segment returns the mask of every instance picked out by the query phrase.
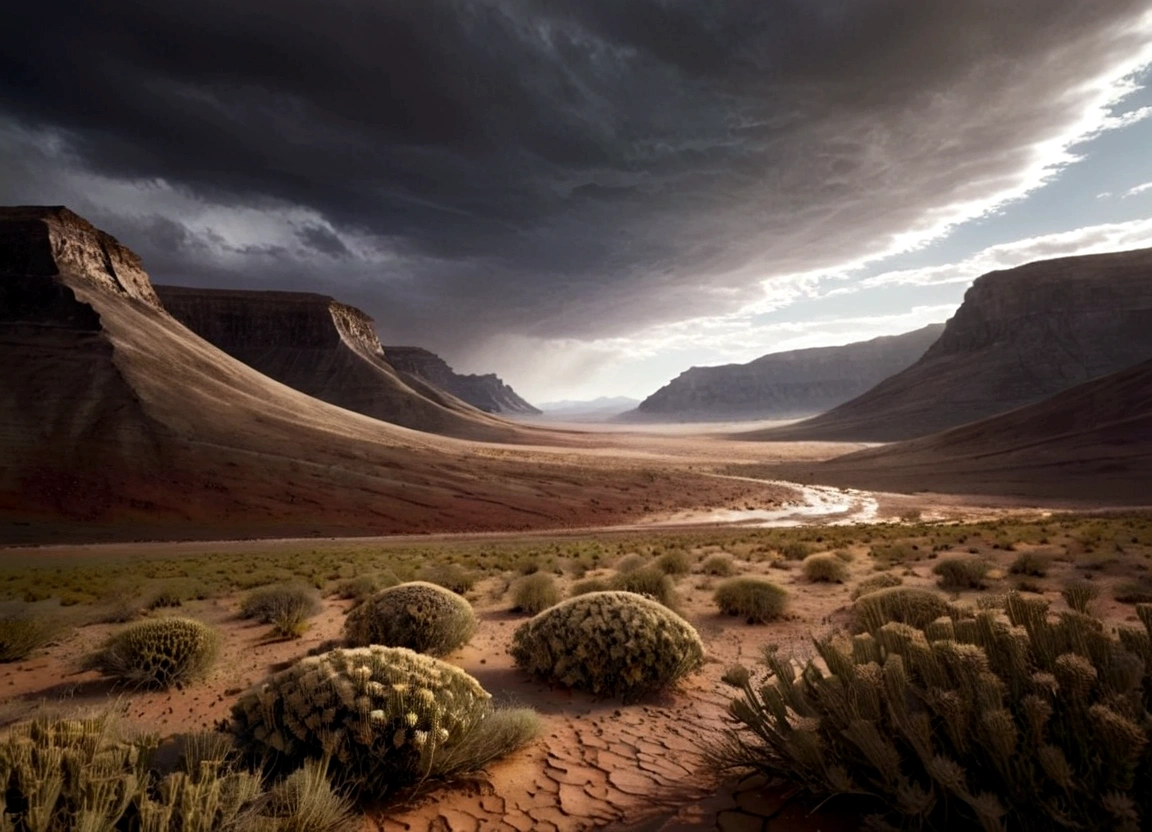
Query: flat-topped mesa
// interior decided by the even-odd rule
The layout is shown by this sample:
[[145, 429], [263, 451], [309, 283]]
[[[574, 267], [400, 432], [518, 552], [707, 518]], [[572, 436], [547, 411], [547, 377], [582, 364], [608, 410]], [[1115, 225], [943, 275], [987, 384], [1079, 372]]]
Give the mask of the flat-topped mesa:
[[136, 300], [159, 309], [160, 303], [138, 256], [110, 235], [98, 229], [86, 220], [62, 206], [17, 206], [0, 208], [0, 273], [6, 286], [3, 290], [6, 309], [1, 313], [5, 320], [17, 320], [22, 313], [45, 317], [45, 306], [59, 292], [48, 288], [50, 279], [63, 275], [83, 282], [87, 288], [97, 289]]
[[317, 293], [207, 289], [160, 285], [156, 289], [168, 312], [192, 331], [225, 352], [263, 374], [317, 399], [384, 421], [422, 431], [468, 438], [500, 440], [509, 438], [511, 427], [419, 381], [405, 379], [387, 362], [371, 317], [361, 310]]
[[906, 368], [922, 356], [943, 331], [944, 324], [933, 324], [911, 332], [838, 346], [805, 349], [768, 354], [748, 363], [691, 368], [640, 403], [636, 409], [618, 417], [622, 421], [700, 421], [734, 419], [794, 418], [824, 411], [857, 396], [885, 378]]
[[893, 441], [923, 436], [1028, 405], [1100, 376], [1127, 368], [1152, 357], [1152, 249], [1054, 259], [986, 274], [975, 281], [943, 333], [919, 361], [851, 401], [804, 422], [747, 435], [752, 439], [794, 440]]
[[485, 412], [500, 414], [539, 414], [541, 411], [522, 398], [495, 374], [473, 375], [458, 374], [439, 356], [423, 348], [407, 346], [385, 346], [385, 355], [390, 364], [403, 374], [422, 380], [443, 390]]

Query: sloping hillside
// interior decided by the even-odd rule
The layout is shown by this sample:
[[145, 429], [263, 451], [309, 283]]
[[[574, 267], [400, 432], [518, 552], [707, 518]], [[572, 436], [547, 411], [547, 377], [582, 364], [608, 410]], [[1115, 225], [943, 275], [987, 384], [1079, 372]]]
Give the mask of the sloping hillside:
[[1131, 366], [1152, 357], [1152, 249], [1042, 261], [981, 276], [966, 293], [965, 300], [940, 337], [918, 362], [862, 395], [826, 413], [797, 424], [744, 435], [750, 439], [793, 440], [894, 441], [927, 435], [1036, 402], [1070, 387]]
[[495, 374], [458, 374], [439, 356], [423, 348], [407, 346], [386, 346], [383, 351], [389, 363], [399, 371], [404, 379], [415, 386], [422, 384], [433, 386], [487, 413], [500, 414], [540, 414], [540, 410], [522, 398]]
[[410, 384], [386, 361], [371, 318], [360, 310], [323, 295], [293, 292], [218, 290], [158, 285], [155, 289], [168, 312], [198, 335], [259, 372], [317, 399], [381, 420], [422, 431], [489, 441], [517, 441], [525, 432], [488, 415], [450, 395], [420, 383]]
[[943, 331], [943, 324], [933, 324], [911, 332], [833, 347], [805, 349], [769, 354], [748, 363], [691, 368], [639, 404], [636, 409], [620, 417], [625, 421], [715, 421], [735, 419], [795, 418], [825, 411], [862, 393], [884, 379], [906, 368], [922, 356]]

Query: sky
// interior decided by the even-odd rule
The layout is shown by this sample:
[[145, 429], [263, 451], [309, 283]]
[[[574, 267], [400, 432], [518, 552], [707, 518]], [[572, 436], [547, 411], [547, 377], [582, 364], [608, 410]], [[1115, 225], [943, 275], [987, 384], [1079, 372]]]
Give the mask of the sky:
[[66, 204], [138, 252], [155, 283], [323, 292], [373, 315], [383, 342], [433, 348], [461, 372], [497, 372], [530, 401], [647, 395], [690, 366], [746, 361], [773, 351], [853, 342], [948, 319], [979, 274], [1049, 257], [1152, 245], [1152, 0], [536, 0], [237, 0], [61, 1], [5, 11], [10, 37], [0, 44], [0, 204]]

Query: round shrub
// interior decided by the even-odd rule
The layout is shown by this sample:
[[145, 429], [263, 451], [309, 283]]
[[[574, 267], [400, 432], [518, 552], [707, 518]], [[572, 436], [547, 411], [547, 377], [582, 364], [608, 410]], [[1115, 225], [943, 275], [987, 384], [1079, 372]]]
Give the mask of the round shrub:
[[802, 567], [805, 578], [813, 582], [823, 582], [842, 583], [848, 578], [848, 570], [844, 561], [833, 554], [824, 553], [811, 555], [804, 560]]
[[428, 566], [420, 570], [418, 577], [423, 581], [440, 586], [461, 595], [472, 589], [476, 581], [476, 575], [462, 565], [453, 563]]
[[515, 611], [526, 612], [533, 615], [561, 601], [561, 594], [554, 577], [548, 573], [536, 572], [520, 579], [514, 584], [512, 589], [513, 607]]
[[601, 578], [588, 578], [572, 583], [569, 592], [570, 598], [595, 592], [607, 591], [612, 589], [610, 582]]
[[852, 591], [850, 598], [854, 601], [863, 596], [879, 590], [902, 585], [904, 580], [899, 576], [891, 572], [883, 572], [867, 578], [859, 582]]
[[396, 585], [401, 582], [389, 571], [378, 574], [366, 574], [340, 581], [334, 588], [334, 594], [339, 598], [345, 600], [353, 600], [357, 605], [382, 589]]
[[985, 577], [991, 568], [990, 562], [978, 557], [960, 556], [940, 560], [934, 566], [932, 571], [939, 577], [938, 584], [942, 589], [951, 590], [976, 589], [984, 589], [987, 585]]
[[658, 602], [633, 593], [608, 591], [591, 593], [567, 600], [535, 616], [516, 629], [510, 651], [518, 666], [532, 673], [570, 687], [600, 695], [617, 696], [630, 700], [650, 691], [666, 687], [699, 668], [703, 661], [703, 645], [694, 627]]
[[728, 554], [718, 553], [709, 556], [701, 563], [701, 571], [705, 574], [718, 577], [729, 577], [735, 574], [736, 570], [733, 560]]
[[854, 608], [859, 628], [872, 633], [889, 622], [895, 622], [921, 628], [950, 612], [950, 607], [946, 599], [937, 593], [929, 590], [899, 586], [875, 591], [858, 598]]
[[668, 607], [672, 607], [675, 602], [675, 591], [671, 578], [659, 569], [655, 567], [644, 567], [644, 568], [618, 574], [611, 580], [611, 588], [618, 591], [628, 592], [647, 596]]
[[138, 622], [111, 636], [94, 659], [95, 666], [106, 674], [132, 686], [164, 688], [196, 680], [205, 676], [215, 661], [219, 651], [219, 637], [216, 631], [199, 621], [185, 618], [165, 618]]
[[718, 586], [714, 593], [714, 602], [721, 611], [727, 614], [743, 617], [750, 623], [763, 623], [780, 618], [786, 609], [788, 596], [787, 590], [764, 578], [754, 577], [737, 577], [725, 581]]
[[645, 566], [647, 559], [643, 556], [637, 553], [631, 553], [624, 556], [616, 562], [615, 568], [618, 573], [625, 573], [635, 571]]
[[404, 648], [373, 646], [336, 650], [303, 660], [242, 695], [232, 710], [231, 730], [242, 748], [276, 772], [293, 772], [308, 760], [329, 757], [332, 775], [361, 795], [375, 798], [428, 778], [442, 778], [477, 769], [527, 742], [539, 729], [539, 720], [530, 710], [494, 710], [490, 696], [473, 677], [452, 665]]
[[1017, 556], [1013, 561], [1008, 570], [1011, 574], [1035, 577], [1046, 577], [1051, 560], [1049, 555], [1033, 552], [1025, 552]]
[[471, 606], [466, 599], [438, 585], [422, 582], [409, 582], [382, 590], [349, 612], [344, 625], [346, 642], [353, 647], [375, 645], [406, 648], [431, 655], [443, 655], [465, 644], [473, 635], [477, 626], [477, 619]]
[[660, 556], [656, 561], [656, 567], [661, 571], [668, 575], [681, 575], [686, 574], [690, 571], [691, 565], [691, 561], [687, 553], [681, 550], [672, 550]]
[[318, 614], [322, 607], [316, 592], [308, 587], [292, 585], [282, 585], [261, 588], [252, 591], [241, 602], [240, 613], [242, 617], [256, 620], [261, 623], [272, 624], [286, 615], [290, 615], [304, 619]]

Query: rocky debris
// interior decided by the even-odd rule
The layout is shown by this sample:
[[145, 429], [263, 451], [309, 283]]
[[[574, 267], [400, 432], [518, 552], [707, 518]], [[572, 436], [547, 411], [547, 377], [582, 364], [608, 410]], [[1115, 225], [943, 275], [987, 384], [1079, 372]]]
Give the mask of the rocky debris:
[[222, 290], [159, 285], [155, 288], [169, 313], [202, 338], [261, 373], [315, 398], [377, 419], [421, 431], [492, 441], [511, 439], [509, 428], [453, 396], [401, 377], [386, 359], [371, 317], [360, 310], [324, 295], [296, 292]]
[[1152, 357], [1152, 249], [1040, 261], [1009, 270], [992, 272], [977, 279], [943, 333], [919, 361], [855, 399], [803, 423], [746, 435], [752, 439], [797, 440], [890, 441], [916, 438], [1032, 404], [1083, 382], [1129, 367]]
[[639, 404], [636, 409], [620, 417], [625, 421], [708, 421], [795, 418], [825, 411], [862, 393], [884, 379], [906, 368], [922, 356], [943, 331], [944, 324], [933, 324], [911, 332], [833, 347], [805, 349], [769, 354], [746, 364], [691, 368]]
[[467, 375], [458, 374], [439, 356], [423, 348], [407, 346], [385, 346], [384, 352], [388, 362], [406, 377], [416, 378], [436, 387], [487, 413], [502, 414], [539, 414], [541, 411], [522, 398], [495, 374]]

